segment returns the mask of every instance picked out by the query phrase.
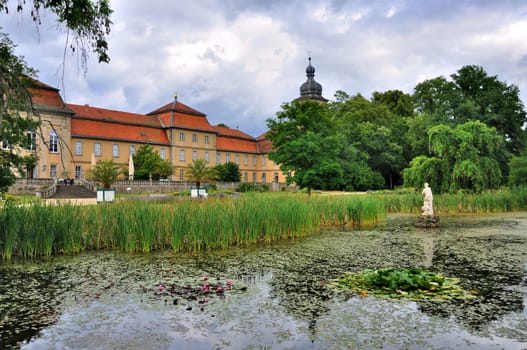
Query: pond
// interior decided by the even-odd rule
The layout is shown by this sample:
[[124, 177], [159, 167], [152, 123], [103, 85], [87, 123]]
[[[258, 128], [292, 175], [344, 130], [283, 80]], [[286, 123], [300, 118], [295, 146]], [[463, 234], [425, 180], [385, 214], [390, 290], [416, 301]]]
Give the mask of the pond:
[[[115, 252], [87, 252], [73, 256], [58, 256], [34, 262], [0, 264], [0, 348], [47, 349], [385, 349], [527, 349], [527, 212], [483, 216], [443, 217], [440, 229], [418, 229], [414, 227], [415, 215], [390, 215], [385, 223], [372, 229], [354, 230], [326, 229], [301, 240], [280, 242], [249, 248], [239, 248], [188, 255], [175, 255], [169, 252], [134, 255]], [[464, 288], [477, 291], [477, 298], [444, 302], [387, 300], [335, 291], [326, 287], [325, 283], [343, 273], [386, 267], [419, 267], [459, 278]]]

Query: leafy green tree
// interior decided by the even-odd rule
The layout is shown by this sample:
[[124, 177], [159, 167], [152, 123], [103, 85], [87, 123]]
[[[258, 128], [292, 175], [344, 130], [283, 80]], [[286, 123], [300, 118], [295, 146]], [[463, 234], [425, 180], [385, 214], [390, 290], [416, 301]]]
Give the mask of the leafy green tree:
[[231, 162], [227, 162], [223, 164], [219, 164], [214, 167], [217, 177], [218, 181], [225, 182], [239, 182], [241, 178], [241, 173], [238, 164]]
[[[40, 123], [38, 110], [33, 105], [31, 95], [28, 89], [33, 86], [36, 75], [36, 71], [27, 65], [23, 58], [16, 55], [14, 51], [16, 45], [11, 41], [6, 33], [0, 32], [0, 140], [5, 147], [0, 152], [0, 191], [5, 191], [14, 181], [15, 176], [12, 169], [18, 169], [18, 174], [23, 174], [22, 166], [34, 164], [34, 160], [29, 158], [35, 155], [24, 156], [23, 150], [27, 145], [27, 132], [40, 136], [39, 127]], [[109, 33], [111, 23], [110, 19], [111, 11], [108, 0], [79, 1], [61, 0], [46, 0], [18, 1], [0, 0], [0, 12], [6, 14], [13, 12], [21, 13], [28, 10], [36, 26], [40, 25], [41, 16], [46, 12], [56, 15], [57, 22], [63, 25], [70, 34], [67, 38], [73, 38], [72, 42], [65, 42], [74, 51], [80, 52], [83, 66], [85, 69], [89, 50], [95, 52], [100, 62], [109, 62], [108, 47], [106, 37]]]
[[509, 178], [509, 185], [514, 186], [527, 185], [527, 152], [525, 151], [519, 156], [513, 156], [509, 164], [510, 169]]
[[[367, 182], [370, 186], [366, 189], [374, 189], [388, 185], [391, 188], [401, 182], [399, 173], [408, 164], [405, 157], [406, 141], [406, 125], [403, 117], [393, 114], [385, 103], [369, 101], [360, 95], [356, 95], [340, 102], [335, 102], [332, 106], [337, 122], [339, 132], [345, 140], [346, 145], [340, 157], [344, 167], [347, 171], [344, 175], [344, 180], [348, 189], [363, 189]], [[379, 181], [378, 173], [382, 176], [383, 180]], [[370, 171], [365, 170], [365, 165], [369, 167]], [[384, 95], [377, 93], [379, 99]], [[351, 163], [359, 163], [352, 166], [348, 165]], [[352, 173], [357, 170], [360, 173]], [[368, 181], [364, 181], [367, 177]]]
[[493, 128], [489, 127], [480, 121], [471, 121], [453, 128], [445, 125], [437, 125], [428, 131], [430, 146], [432, 157], [420, 156], [413, 159], [410, 167], [402, 171], [406, 186], [421, 186], [425, 181], [434, 185], [435, 190], [440, 192], [455, 191], [463, 189], [479, 192], [483, 190], [496, 188], [504, 181], [499, 166], [499, 159], [507, 158], [507, 151], [504, 145], [503, 137]]
[[272, 141], [273, 147], [268, 158], [279, 164], [282, 172], [292, 174], [288, 177], [287, 182], [294, 182], [302, 188], [307, 188], [309, 195], [312, 189], [336, 189], [343, 186], [342, 167], [338, 157], [341, 151], [342, 145], [341, 137], [336, 133], [335, 126], [328, 104], [307, 100], [305, 101], [295, 101], [283, 104], [281, 111], [277, 113], [276, 119], [267, 119], [267, 125], [270, 130], [266, 136]]
[[118, 178], [121, 173], [121, 167], [113, 162], [113, 160], [99, 160], [91, 171], [91, 176], [94, 181], [101, 184], [102, 188], [110, 188], [112, 184], [116, 182]]
[[172, 167], [168, 160], [162, 159], [159, 154], [151, 145], [146, 144], [141, 146], [133, 157], [134, 165], [134, 179], [151, 179], [158, 180], [163, 177], [169, 177], [172, 173]]
[[384, 92], [373, 92], [372, 102], [381, 104], [386, 106], [394, 115], [402, 117], [410, 117], [414, 116], [414, 111], [412, 99], [412, 96], [403, 92], [399, 90], [388, 90]]
[[[424, 113], [433, 118], [435, 124], [458, 125], [471, 121], [478, 120], [497, 130], [504, 137], [508, 151], [517, 156], [525, 146], [525, 131], [523, 127], [527, 122], [527, 114], [519, 96], [519, 90], [517, 86], [507, 84], [498, 80], [497, 76], [489, 76], [482, 67], [471, 65], [462, 67], [457, 73], [451, 75], [452, 80], [440, 77], [424, 81], [415, 87], [413, 97], [415, 109], [420, 113]], [[500, 164], [501, 171], [506, 171], [508, 165], [502, 160]]]
[[186, 175], [187, 179], [196, 183], [196, 187], [199, 188], [202, 182], [212, 182], [216, 180], [216, 173], [214, 168], [208, 166], [208, 162], [203, 159], [194, 159], [192, 163], [187, 166]]

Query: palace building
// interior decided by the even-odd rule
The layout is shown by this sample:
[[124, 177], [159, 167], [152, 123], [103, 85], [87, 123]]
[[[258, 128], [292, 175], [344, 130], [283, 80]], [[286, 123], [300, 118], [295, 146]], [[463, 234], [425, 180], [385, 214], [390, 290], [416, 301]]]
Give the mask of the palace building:
[[[66, 104], [61, 97], [58, 89], [37, 81], [31, 90], [34, 107], [39, 111], [41, 125], [40, 138], [33, 133], [27, 133], [32, 140], [27, 152], [34, 152], [38, 158], [38, 163], [28, 171], [28, 178], [84, 178], [97, 161], [113, 159], [116, 164], [128, 167], [129, 158], [143, 145], [148, 144], [159, 153], [160, 157], [169, 161], [174, 171], [170, 180], [177, 181], [186, 181], [185, 170], [194, 159], [204, 159], [212, 166], [229, 162], [238, 164], [242, 177], [241, 182], [269, 183], [273, 182], [284, 183], [285, 177], [276, 164], [267, 157], [272, 145], [264, 136], [253, 137], [239, 130], [210, 124], [205, 114], [192, 108], [176, 99], [146, 114], [141, 114], [111, 110], [87, 105]], [[323, 101], [321, 85], [314, 81], [314, 70], [309, 57], [309, 64], [306, 69], [307, 81], [301, 85], [299, 99], [312, 99]]]

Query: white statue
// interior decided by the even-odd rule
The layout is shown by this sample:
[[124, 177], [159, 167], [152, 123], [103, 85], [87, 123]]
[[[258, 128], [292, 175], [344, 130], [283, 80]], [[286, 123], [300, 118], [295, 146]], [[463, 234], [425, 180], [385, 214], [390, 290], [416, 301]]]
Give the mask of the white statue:
[[422, 207], [422, 215], [429, 216], [433, 216], [433, 196], [431, 188], [430, 188], [428, 183], [424, 183], [424, 188], [422, 192], [422, 195], [424, 195], [424, 203]]

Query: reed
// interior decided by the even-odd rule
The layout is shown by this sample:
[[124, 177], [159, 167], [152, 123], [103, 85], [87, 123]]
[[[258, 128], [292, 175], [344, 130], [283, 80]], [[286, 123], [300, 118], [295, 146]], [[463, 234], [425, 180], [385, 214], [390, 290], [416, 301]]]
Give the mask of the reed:
[[[206, 200], [183, 199], [176, 201], [157, 203], [145, 201], [126, 201], [94, 206], [78, 206], [72, 205], [50, 206], [37, 202], [18, 206], [8, 201], [0, 208], [0, 255], [3, 260], [10, 260], [15, 256], [28, 258], [62, 253], [69, 254], [88, 249], [112, 249], [121, 251], [146, 253], [161, 249], [171, 249], [175, 252], [190, 252], [301, 237], [315, 231], [322, 226], [362, 226], [374, 224], [385, 219], [388, 212], [419, 212], [422, 204], [422, 196], [414, 191], [355, 195], [314, 195], [310, 197], [300, 193], [247, 193], [239, 197], [211, 197]], [[527, 186], [510, 190], [488, 192], [476, 195], [463, 193], [436, 195], [434, 199], [435, 212], [439, 214], [445, 213], [490, 212], [527, 209]]]

